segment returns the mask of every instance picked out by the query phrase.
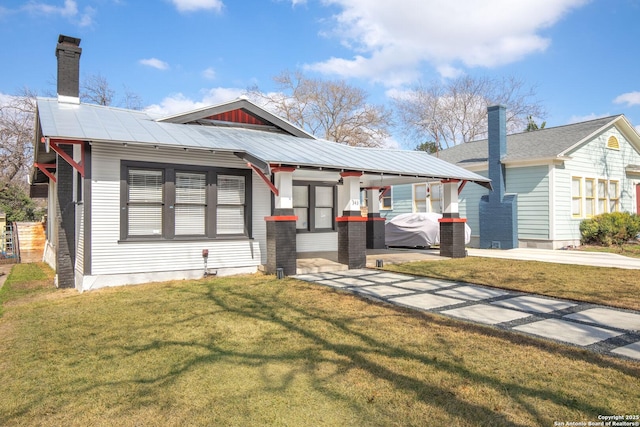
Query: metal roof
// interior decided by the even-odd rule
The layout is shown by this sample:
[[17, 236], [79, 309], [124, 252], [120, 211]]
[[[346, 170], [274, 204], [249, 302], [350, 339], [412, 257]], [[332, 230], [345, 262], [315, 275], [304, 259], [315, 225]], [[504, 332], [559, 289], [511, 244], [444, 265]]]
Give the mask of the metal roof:
[[402, 176], [408, 178], [403, 183], [431, 178], [469, 180], [490, 189], [490, 180], [465, 169], [429, 155], [425, 152], [353, 147], [324, 140], [304, 138], [279, 133], [243, 128], [222, 127], [172, 123], [157, 121], [144, 112], [87, 104], [60, 104], [56, 99], [38, 98], [38, 117], [43, 137], [110, 143], [142, 144], [159, 147], [173, 147], [232, 152], [255, 163], [268, 173], [269, 165], [284, 165], [325, 170], [360, 171], [368, 174]]

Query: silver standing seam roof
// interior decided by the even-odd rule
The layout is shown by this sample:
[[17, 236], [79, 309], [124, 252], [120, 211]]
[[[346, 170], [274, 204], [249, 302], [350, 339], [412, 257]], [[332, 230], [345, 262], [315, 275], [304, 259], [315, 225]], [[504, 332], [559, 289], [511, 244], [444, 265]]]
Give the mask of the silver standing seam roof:
[[172, 147], [232, 152], [253, 163], [269, 174], [269, 165], [282, 165], [327, 170], [350, 171], [360, 171], [366, 174], [414, 178], [415, 182], [431, 178], [444, 179], [458, 179], [474, 182], [487, 188], [491, 188], [490, 180], [475, 173], [432, 156], [425, 152], [353, 147], [324, 140], [304, 138], [280, 133], [237, 127], [223, 127], [173, 123], [154, 119], [145, 112], [87, 104], [65, 104], [49, 98], [38, 98], [38, 118], [42, 137], [110, 143], [127, 143], [161, 147]]

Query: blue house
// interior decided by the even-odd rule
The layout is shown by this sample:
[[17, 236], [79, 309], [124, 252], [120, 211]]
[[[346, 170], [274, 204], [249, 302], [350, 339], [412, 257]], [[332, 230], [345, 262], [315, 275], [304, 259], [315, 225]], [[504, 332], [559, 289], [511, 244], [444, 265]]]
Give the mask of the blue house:
[[[506, 152], [498, 159], [504, 170], [505, 194], [517, 195], [517, 242], [519, 247], [554, 249], [580, 244], [579, 224], [582, 220], [601, 213], [620, 211], [640, 213], [640, 135], [623, 114], [573, 124], [510, 135], [506, 136]], [[382, 216], [389, 219], [401, 213], [414, 212], [441, 212], [442, 183], [426, 181], [418, 184], [393, 186], [380, 210]], [[489, 141], [485, 139], [455, 146], [437, 153], [439, 158], [489, 178]], [[467, 186], [460, 192], [459, 209], [460, 217], [466, 217], [472, 230], [471, 247], [481, 247], [480, 228], [480, 200], [489, 191], [475, 186]]]

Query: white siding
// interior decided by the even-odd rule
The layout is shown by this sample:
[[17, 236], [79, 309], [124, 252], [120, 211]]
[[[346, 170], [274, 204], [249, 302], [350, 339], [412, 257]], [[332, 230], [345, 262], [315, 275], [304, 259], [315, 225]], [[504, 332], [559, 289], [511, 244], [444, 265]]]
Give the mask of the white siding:
[[77, 274], [83, 274], [84, 270], [84, 225], [83, 204], [76, 205], [76, 251], [75, 270]]
[[253, 233], [256, 239], [188, 241], [120, 242], [120, 159], [167, 163], [239, 168], [246, 169], [246, 163], [232, 154], [220, 153], [186, 152], [182, 150], [159, 149], [132, 146], [124, 147], [94, 143], [92, 147], [92, 220], [91, 224], [92, 240], [92, 276], [113, 275], [130, 273], [203, 269], [202, 249], [209, 249], [208, 268], [213, 269], [255, 267], [262, 263], [266, 256], [263, 252], [266, 246], [265, 229], [263, 217], [269, 215], [267, 198], [269, 193], [264, 184], [253, 178]]
[[313, 252], [334, 251], [338, 250], [338, 232], [324, 232], [322, 233], [298, 233], [296, 237], [296, 248], [297, 252]]

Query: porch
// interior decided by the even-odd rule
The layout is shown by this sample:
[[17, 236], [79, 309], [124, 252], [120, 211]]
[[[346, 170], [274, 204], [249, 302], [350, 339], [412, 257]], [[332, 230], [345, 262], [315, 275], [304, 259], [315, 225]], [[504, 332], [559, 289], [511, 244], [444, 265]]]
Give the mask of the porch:
[[[385, 249], [367, 249], [366, 254], [366, 266], [370, 268], [376, 267], [378, 259], [382, 261], [383, 265], [408, 262], [429, 260], [433, 261], [449, 259], [446, 257], [442, 257], [438, 248], [434, 249], [398, 248], [389, 248]], [[338, 262], [338, 253], [334, 251], [326, 252], [299, 252], [297, 255], [297, 274], [303, 274], [347, 270], [347, 265]]]

